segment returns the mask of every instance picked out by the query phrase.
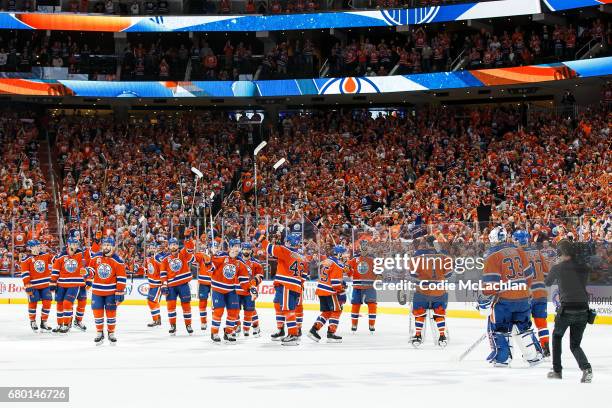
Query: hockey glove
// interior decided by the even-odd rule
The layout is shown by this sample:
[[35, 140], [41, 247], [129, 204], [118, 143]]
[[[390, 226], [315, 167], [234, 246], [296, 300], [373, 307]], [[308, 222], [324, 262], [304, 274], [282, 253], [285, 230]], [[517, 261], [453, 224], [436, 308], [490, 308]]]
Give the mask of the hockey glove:
[[477, 309], [480, 313], [481, 315], [486, 316], [490, 316], [491, 314], [491, 307], [493, 299], [493, 296], [489, 296], [481, 294], [478, 295], [477, 304]]
[[253, 301], [257, 299], [258, 295], [258, 291], [256, 287], [251, 287], [250, 290], [251, 298]]
[[115, 303], [118, 305], [124, 301], [124, 293], [122, 292], [116, 292], [115, 295]]
[[342, 291], [342, 292], [338, 294], [338, 300], [340, 304], [341, 305], [345, 304], [347, 300], [347, 296], [345, 291]]
[[165, 296], [167, 296], [169, 292], [167, 286], [162, 286], [161, 290], [161, 294]]

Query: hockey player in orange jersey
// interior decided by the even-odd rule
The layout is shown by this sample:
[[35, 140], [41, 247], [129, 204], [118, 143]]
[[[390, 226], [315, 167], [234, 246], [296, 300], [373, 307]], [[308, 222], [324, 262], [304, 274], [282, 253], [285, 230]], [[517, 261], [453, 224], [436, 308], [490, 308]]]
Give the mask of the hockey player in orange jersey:
[[548, 262], [540, 250], [533, 246], [529, 246], [529, 232], [522, 230], [518, 230], [513, 233], [512, 237], [516, 244], [523, 248], [528, 258], [529, 263], [533, 271], [533, 277], [530, 288], [531, 296], [531, 313], [534, 323], [538, 330], [538, 337], [542, 349], [543, 357], [550, 357], [549, 336], [549, 332], [547, 324], [547, 307], [548, 291], [544, 282], [549, 270]]
[[[252, 298], [250, 293], [240, 287], [237, 291], [240, 307], [244, 312], [243, 319], [243, 327], [242, 332], [245, 337], [249, 337], [251, 326], [253, 330], [252, 334], [254, 337], [260, 337], [260, 332], [259, 321], [256, 309], [255, 302]], [[257, 288], [263, 280], [263, 267], [253, 256], [253, 245], [249, 242], [243, 242], [241, 245], [241, 251], [240, 258], [248, 267], [251, 275], [250, 279]], [[238, 321], [237, 331], [239, 331], [240, 317]]]
[[[529, 287], [534, 274], [525, 252], [514, 244], [506, 242], [507, 233], [503, 227], [495, 227], [489, 234], [490, 247], [486, 252], [482, 280], [485, 287], [478, 301], [480, 310], [487, 312], [491, 309], [488, 324], [489, 338], [492, 350], [487, 359], [496, 367], [508, 367], [512, 359], [510, 343], [514, 326], [518, 331], [515, 339], [524, 359], [532, 366], [542, 361], [542, 351], [539, 343], [531, 327], [531, 313], [529, 301]], [[500, 286], [501, 284], [512, 285], [509, 287]]]
[[37, 331], [36, 318], [37, 306], [38, 302], [42, 302], [40, 328], [41, 333], [52, 329], [47, 325], [48, 315], [49, 315], [52, 301], [52, 295], [49, 287], [51, 279], [51, 270], [53, 259], [53, 255], [41, 251], [41, 243], [35, 239], [27, 242], [27, 247], [31, 253], [23, 258], [20, 264], [21, 275], [28, 299], [28, 312], [30, 321], [30, 325], [33, 331]]
[[51, 278], [50, 290], [55, 293], [58, 327], [53, 329], [53, 333], [64, 334], [69, 332], [72, 321], [73, 305], [81, 287], [85, 286], [85, 280], [81, 270], [86, 266], [85, 253], [79, 249], [79, 241], [73, 237], [67, 238], [67, 247], [60, 253], [54, 257]]
[[221, 339], [219, 333], [222, 318], [225, 310], [227, 309], [226, 325], [224, 329], [224, 335], [223, 339], [226, 343], [235, 344], [236, 340], [235, 333], [235, 329], [239, 316], [239, 298], [236, 291], [239, 287], [251, 294], [253, 302], [257, 297], [257, 289], [254, 281], [250, 280], [251, 273], [248, 266], [244, 263], [240, 257], [241, 244], [238, 239], [233, 239], [229, 241], [229, 251], [215, 254], [210, 258], [213, 265], [211, 281], [213, 310], [213, 314], [211, 332], [211, 338], [214, 343], [220, 343]]
[[346, 267], [344, 263], [348, 258], [348, 254], [347, 249], [340, 245], [333, 246], [333, 256], [329, 257], [322, 262], [317, 285], [316, 294], [319, 297], [321, 313], [308, 333], [308, 337], [314, 341], [318, 342], [322, 339], [318, 332], [326, 323], [328, 324], [327, 339], [327, 343], [338, 343], [342, 342], [342, 337], [336, 334], [343, 305], [346, 301], [344, 274]]
[[94, 316], [97, 334], [93, 341], [98, 345], [103, 344], [104, 338], [104, 325], [106, 320], [107, 336], [111, 344], [115, 344], [117, 341], [115, 334], [116, 320], [116, 314], [117, 306], [124, 301], [126, 282], [126, 270], [125, 263], [115, 251], [115, 240], [111, 237], [104, 237], [101, 243], [101, 251], [97, 253], [93, 253], [87, 267], [86, 278], [92, 280], [92, 309]]
[[[80, 287], [77, 296], [76, 313], [76, 317], [73, 322], [73, 327], [85, 332], [87, 327], [83, 324], [83, 320], [87, 303], [88, 292], [91, 286], [91, 281], [87, 280], [85, 286]], [[90, 247], [88, 248], [80, 247], [84, 254], [83, 263], [85, 266], [89, 261], [92, 253], [99, 252], [100, 246], [101, 232], [97, 232]], [[73, 230], [72, 235], [78, 240], [80, 244], [83, 244], [83, 238], [80, 230]]]
[[[207, 313], [208, 299], [210, 296], [212, 272], [213, 272], [213, 266], [211, 262], [211, 257], [207, 254], [203, 252], [195, 252], [195, 262], [198, 268], [198, 275], [197, 273], [198, 286], [199, 312], [202, 332], [206, 330], [208, 326], [208, 311]], [[216, 252], [213, 246], [216, 248], [217, 243], [213, 241], [210, 245], [210, 252]]]
[[150, 241], [146, 247], [147, 255], [144, 261], [144, 269], [148, 284], [147, 302], [149, 307], [152, 319], [152, 322], [148, 323], [146, 327], [152, 327], [161, 326], [161, 317], [160, 308], [162, 284], [161, 275], [161, 261], [163, 261], [163, 253], [158, 253], [158, 244], [154, 241]]
[[382, 277], [374, 273], [373, 262], [373, 258], [364, 255], [367, 244], [367, 240], [360, 240], [359, 245], [360, 251], [353, 258], [348, 261], [349, 272], [348, 274], [352, 279], [353, 283], [352, 287], [351, 304], [351, 329], [354, 333], [357, 329], [360, 310], [362, 304], [365, 303], [368, 309], [368, 317], [369, 329], [372, 334], [375, 330], [375, 325], [377, 309], [377, 298], [376, 291], [373, 286], [375, 281]]
[[[299, 332], [296, 320], [296, 309], [302, 290], [302, 281], [301, 277], [305, 272], [306, 261], [304, 257], [297, 248], [301, 240], [301, 235], [296, 233], [287, 234], [287, 245], [277, 245], [270, 243], [264, 239], [262, 245], [270, 256], [276, 257], [277, 261], [277, 267], [274, 282], [275, 294], [274, 301], [276, 313], [277, 327], [278, 331], [270, 336], [273, 341], [281, 341], [281, 345], [291, 346], [299, 344]], [[286, 324], [288, 331], [286, 336], [284, 327]]]
[[[191, 292], [189, 284], [192, 279], [190, 264], [195, 260], [194, 253], [194, 245], [193, 241], [186, 241], [183, 248], [179, 250], [179, 244], [177, 238], [171, 238], [168, 243], [170, 253], [161, 263], [160, 270], [160, 275], [162, 282], [162, 294], [166, 295], [168, 314], [170, 326], [169, 333], [174, 336], [176, 333], [176, 299], [180, 298], [181, 305], [183, 312], [183, 316], [187, 332], [190, 336], [193, 332], [191, 324], [192, 319], [191, 312]], [[190, 236], [191, 230], [185, 230], [186, 237]]]
[[440, 284], [449, 279], [452, 273], [452, 263], [451, 259], [436, 249], [435, 244], [436, 239], [431, 235], [426, 238], [419, 240], [417, 244], [417, 249], [414, 254], [416, 267], [410, 274], [417, 279], [419, 285], [413, 297], [411, 314], [414, 320], [414, 331], [411, 335], [411, 344], [417, 349], [422, 343], [422, 333], [429, 309], [432, 313], [432, 319], [435, 323], [438, 333], [436, 344], [442, 348], [446, 347], [448, 342], [445, 317], [448, 301], [448, 292], [441, 288], [429, 288], [429, 284]]

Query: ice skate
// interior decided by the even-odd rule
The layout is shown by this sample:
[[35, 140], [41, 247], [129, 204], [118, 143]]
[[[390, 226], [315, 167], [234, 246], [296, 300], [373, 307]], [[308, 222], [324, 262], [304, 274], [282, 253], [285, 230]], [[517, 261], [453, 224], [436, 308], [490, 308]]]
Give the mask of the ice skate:
[[252, 336], [253, 338], [257, 338], [261, 337], [261, 331], [258, 325], [257, 327], [253, 327]]
[[299, 337], [294, 335], [288, 335], [281, 340], [281, 345], [286, 346], [295, 346], [299, 345]]
[[328, 332], [327, 335], [327, 343], [341, 343], [342, 341], [342, 337], [335, 334], [336, 333]]
[[442, 348], [446, 348], [447, 344], [448, 346], [448, 341], [447, 337], [443, 334], [442, 333], [439, 337], [438, 342], [437, 342], [439, 347]]
[[414, 348], [419, 348], [422, 344], [423, 340], [422, 339], [422, 335], [420, 334], [415, 334], [410, 340], [411, 343]]
[[155, 320], [147, 324], [147, 327], [152, 328], [157, 326], [161, 326], [161, 320], [159, 319], [157, 320]]
[[48, 326], [46, 321], [41, 321], [40, 328], [40, 332], [48, 332], [52, 331], [52, 328], [49, 326]]
[[285, 333], [284, 328], [281, 328], [275, 333], [270, 336], [272, 341], [280, 341], [285, 337]]
[[318, 342], [322, 339], [321, 338], [314, 326], [310, 329], [310, 330], [307, 336], [307, 337], [316, 342]]
[[97, 334], [95, 338], [94, 337], [94, 341], [96, 345], [97, 346], [98, 346], [102, 345], [104, 340], [104, 336], [103, 332], [97, 332]]
[[194, 331], [191, 325], [186, 325], [186, 328], [187, 332], [190, 336], [192, 335]]
[[35, 332], [38, 332], [38, 328], [39, 329], [35, 321], [30, 321], [30, 325], [31, 329]]
[[176, 324], [171, 324], [170, 326], [169, 333], [171, 336], [175, 336], [176, 334]]
[[111, 345], [116, 345], [117, 341], [116, 337], [114, 332], [109, 332], [108, 335], [108, 340], [110, 341]]
[[82, 321], [75, 320], [73, 323], [73, 326], [83, 332], [87, 330], [86, 326], [82, 323]]

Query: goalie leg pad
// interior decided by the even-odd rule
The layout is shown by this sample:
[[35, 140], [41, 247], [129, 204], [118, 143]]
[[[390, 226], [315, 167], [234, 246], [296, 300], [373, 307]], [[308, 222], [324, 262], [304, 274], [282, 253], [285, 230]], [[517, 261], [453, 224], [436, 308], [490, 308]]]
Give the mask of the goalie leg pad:
[[510, 341], [510, 333], [498, 332], [489, 332], [489, 338], [492, 350], [490, 354], [487, 358], [488, 361], [497, 365], [502, 366], [506, 366], [510, 363], [512, 359], [512, 355]]
[[536, 364], [542, 361], [543, 355], [542, 348], [532, 328], [524, 331], [518, 333], [514, 335], [514, 339], [521, 350], [523, 359], [530, 364]]

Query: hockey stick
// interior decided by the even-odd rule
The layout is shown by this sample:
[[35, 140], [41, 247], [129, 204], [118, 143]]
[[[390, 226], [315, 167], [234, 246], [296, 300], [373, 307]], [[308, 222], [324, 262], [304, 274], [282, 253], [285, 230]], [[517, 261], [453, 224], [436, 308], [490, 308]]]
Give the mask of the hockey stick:
[[480, 338], [479, 338], [465, 351], [457, 358], [458, 361], [462, 361], [475, 349], [479, 346], [481, 342], [485, 340], [487, 337], [487, 333], [483, 333], [485, 334], [482, 334]]
[[194, 211], [195, 197], [197, 189], [199, 179], [203, 178], [203, 173], [198, 169], [194, 167], [191, 167], [191, 171], [194, 173], [195, 177], [195, 184], [194, 189], [191, 206], [189, 222], [189, 227], [191, 227], [192, 217], [193, 219]]

